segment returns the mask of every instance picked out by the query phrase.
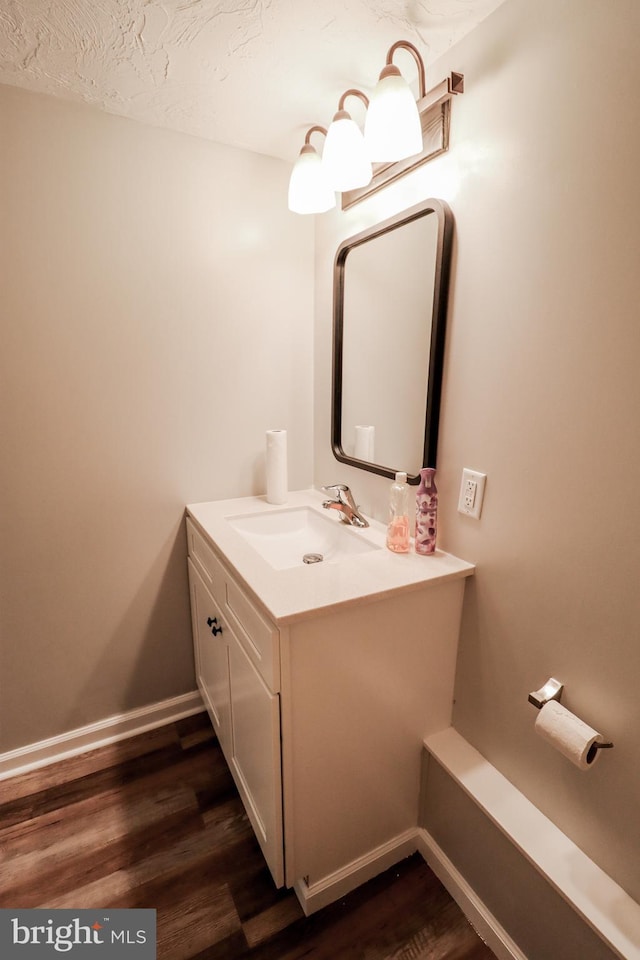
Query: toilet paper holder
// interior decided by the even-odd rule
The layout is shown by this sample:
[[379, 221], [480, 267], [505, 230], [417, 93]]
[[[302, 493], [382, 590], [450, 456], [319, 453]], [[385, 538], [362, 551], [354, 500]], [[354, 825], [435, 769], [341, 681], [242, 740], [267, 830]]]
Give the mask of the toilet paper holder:
[[[541, 709], [545, 704], [553, 700], [560, 702], [564, 687], [563, 683], [552, 677], [539, 689], [528, 694], [528, 702], [534, 705], [537, 709]], [[613, 742], [599, 742], [592, 744], [592, 749], [596, 750], [600, 749], [613, 748]]]
[[555, 700], [560, 702], [564, 686], [561, 682], [552, 677], [539, 690], [529, 693], [528, 697], [528, 701], [538, 709], [551, 700]]

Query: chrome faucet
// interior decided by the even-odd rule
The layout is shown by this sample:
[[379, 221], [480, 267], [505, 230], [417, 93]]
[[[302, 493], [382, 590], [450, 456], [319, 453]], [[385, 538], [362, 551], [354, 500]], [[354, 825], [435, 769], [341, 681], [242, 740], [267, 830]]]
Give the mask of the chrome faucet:
[[353, 496], [348, 486], [344, 484], [334, 484], [321, 487], [323, 491], [332, 495], [333, 499], [324, 500], [322, 506], [326, 509], [337, 510], [341, 515], [341, 521], [348, 524], [362, 528], [370, 526], [368, 522], [360, 512], [354, 501]]

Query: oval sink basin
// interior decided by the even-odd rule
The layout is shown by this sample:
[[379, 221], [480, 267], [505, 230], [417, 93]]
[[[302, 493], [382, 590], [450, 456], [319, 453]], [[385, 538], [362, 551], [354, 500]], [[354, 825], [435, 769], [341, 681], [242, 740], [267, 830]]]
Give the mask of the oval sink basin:
[[380, 549], [378, 545], [362, 537], [358, 530], [342, 523], [332, 516], [325, 516], [321, 513], [308, 507], [297, 507], [254, 514], [226, 517], [228, 522], [275, 570], [304, 565], [304, 555], [321, 554], [323, 562], [335, 562], [351, 556]]

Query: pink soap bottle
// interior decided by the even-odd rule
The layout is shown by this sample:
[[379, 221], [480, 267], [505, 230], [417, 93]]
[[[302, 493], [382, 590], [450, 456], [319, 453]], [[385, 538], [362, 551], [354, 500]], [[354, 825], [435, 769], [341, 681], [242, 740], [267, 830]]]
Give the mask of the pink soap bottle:
[[395, 480], [390, 489], [389, 523], [388, 523], [386, 544], [389, 550], [396, 553], [409, 553], [409, 488], [406, 482], [407, 478], [406, 472], [396, 472]]
[[416, 514], [415, 547], [416, 553], [423, 555], [434, 554], [436, 547], [437, 525], [438, 494], [435, 482], [435, 468], [424, 468], [419, 471], [421, 479], [416, 494]]

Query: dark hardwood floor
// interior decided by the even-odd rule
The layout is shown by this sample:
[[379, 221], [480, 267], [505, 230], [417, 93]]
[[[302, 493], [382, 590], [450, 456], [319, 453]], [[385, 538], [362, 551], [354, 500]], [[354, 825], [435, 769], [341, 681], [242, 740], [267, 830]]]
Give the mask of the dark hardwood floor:
[[206, 715], [202, 714], [0, 783], [0, 907], [92, 908], [145, 907], [157, 909], [158, 960], [302, 960], [496, 960], [422, 859], [416, 854], [324, 910], [306, 919], [293, 892], [275, 888]]

